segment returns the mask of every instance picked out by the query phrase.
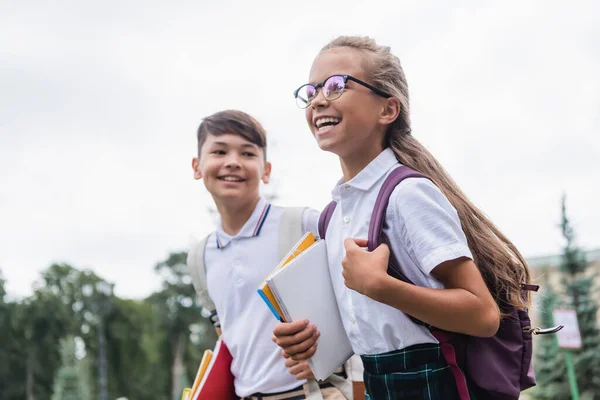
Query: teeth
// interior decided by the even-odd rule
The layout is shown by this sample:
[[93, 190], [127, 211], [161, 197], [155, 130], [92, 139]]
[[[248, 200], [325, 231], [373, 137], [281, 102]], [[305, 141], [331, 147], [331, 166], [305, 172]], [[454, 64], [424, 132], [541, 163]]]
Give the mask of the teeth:
[[316, 122], [316, 124], [315, 124], [317, 128], [321, 128], [323, 124], [329, 123], [332, 124], [336, 124], [340, 122], [342, 120], [338, 118], [327, 117], [323, 118], [319, 118]]
[[221, 179], [226, 181], [239, 182], [243, 181], [243, 179], [237, 177], [225, 176], [226, 177], [222, 177]]

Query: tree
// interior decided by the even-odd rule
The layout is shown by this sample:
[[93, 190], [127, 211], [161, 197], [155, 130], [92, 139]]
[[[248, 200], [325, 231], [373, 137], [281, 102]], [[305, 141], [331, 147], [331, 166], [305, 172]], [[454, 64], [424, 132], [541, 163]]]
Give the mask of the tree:
[[[182, 252], [170, 253], [167, 259], [157, 264], [155, 269], [163, 279], [162, 290], [152, 295], [148, 300], [153, 306], [155, 312], [159, 317], [157, 329], [162, 336], [163, 346], [163, 352], [160, 356], [164, 365], [170, 365], [170, 377], [168, 384], [170, 393], [169, 398], [175, 399], [181, 396], [185, 375], [193, 381], [201, 356], [200, 350], [212, 346], [216, 340], [216, 335], [212, 329], [195, 329], [194, 326], [205, 326], [210, 325], [201, 315], [201, 309], [188, 273], [186, 264], [187, 252]], [[194, 330], [201, 333], [200, 340], [205, 342], [204, 347], [201, 342], [196, 346], [191, 346], [190, 339]]]
[[60, 341], [62, 364], [56, 375], [54, 383], [54, 390], [52, 400], [81, 400], [84, 396], [83, 389], [77, 369], [76, 348], [74, 337], [70, 336]]
[[23, 399], [25, 395], [25, 383], [24, 378], [25, 374], [24, 363], [21, 362], [23, 353], [19, 346], [18, 337], [17, 333], [13, 327], [12, 318], [14, 314], [16, 305], [12, 302], [5, 301], [5, 281], [0, 270], [0, 374], [0, 399]]
[[[540, 335], [535, 338], [536, 342], [535, 345], [536, 355], [534, 365], [537, 383], [535, 388], [532, 393], [536, 399], [545, 400], [561, 400], [569, 397], [570, 393], [568, 383], [566, 379], [566, 370], [564, 360], [559, 350], [557, 340], [555, 335]], [[552, 312], [555, 306], [559, 301], [557, 294], [550, 286], [544, 288], [541, 294], [540, 313], [541, 326], [545, 327], [554, 326]]]
[[566, 196], [562, 198], [561, 229], [565, 242], [560, 270], [563, 274], [563, 284], [567, 306], [572, 307], [576, 312], [582, 340], [582, 348], [574, 353], [574, 363], [579, 389], [581, 393], [591, 399], [600, 399], [600, 333], [597, 320], [598, 306], [594, 300], [594, 276], [588, 273], [587, 269], [588, 265], [584, 254], [575, 244], [575, 233], [567, 216], [566, 207]]
[[91, 400], [99, 399], [104, 400], [109, 399], [109, 387], [108, 376], [109, 362], [107, 354], [107, 335], [106, 320], [110, 314], [115, 301], [112, 285], [91, 271], [79, 270], [67, 264], [52, 264], [49, 268], [42, 272], [42, 279], [36, 283], [37, 291], [53, 297], [68, 311], [70, 319], [65, 333], [81, 338], [85, 346], [89, 364], [97, 377], [96, 382], [97, 389], [91, 391]]
[[158, 351], [160, 343], [151, 340], [159, 334], [154, 328], [156, 318], [152, 313], [152, 306], [143, 301], [116, 298], [110, 314], [106, 318], [107, 353], [109, 362], [108, 374], [109, 380], [109, 392], [115, 397], [122, 397], [130, 399], [156, 399], [161, 394], [155, 381], [157, 374], [168, 375], [168, 370], [153, 361], [150, 356]]
[[60, 365], [60, 353], [59, 342], [61, 338], [67, 334], [70, 323], [70, 315], [57, 297], [37, 289], [32, 296], [12, 306], [10, 329], [14, 332], [15, 344], [11, 357], [14, 367], [24, 375], [21, 379], [15, 379], [15, 382], [24, 382], [24, 393], [19, 397], [28, 400], [47, 400], [51, 398], [54, 375]]

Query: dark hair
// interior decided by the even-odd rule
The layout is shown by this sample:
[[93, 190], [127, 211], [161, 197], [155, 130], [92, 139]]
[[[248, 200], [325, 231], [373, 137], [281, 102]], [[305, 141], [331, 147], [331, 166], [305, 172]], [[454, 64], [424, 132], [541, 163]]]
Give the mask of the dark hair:
[[240, 136], [252, 143], [263, 149], [265, 159], [266, 161], [266, 150], [267, 146], [266, 131], [258, 121], [248, 114], [237, 110], [224, 110], [216, 113], [204, 118], [197, 131], [198, 151], [199, 155], [208, 135], [221, 136], [219, 135], [231, 134]]

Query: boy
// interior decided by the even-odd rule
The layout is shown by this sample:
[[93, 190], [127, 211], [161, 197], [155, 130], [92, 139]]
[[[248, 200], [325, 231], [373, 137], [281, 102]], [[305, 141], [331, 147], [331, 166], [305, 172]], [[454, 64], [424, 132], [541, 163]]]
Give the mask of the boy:
[[[307, 363], [285, 360], [276, 344], [271, 341], [272, 331], [277, 322], [257, 292], [258, 285], [280, 261], [280, 247], [287, 246], [287, 251], [305, 233], [311, 230], [317, 235], [318, 211], [306, 209], [287, 209], [269, 204], [259, 193], [260, 183], [269, 183], [271, 164], [266, 161], [266, 134], [262, 126], [251, 116], [240, 111], [229, 110], [219, 112], [204, 119], [198, 130], [198, 156], [191, 160], [195, 179], [201, 179], [212, 196], [219, 215], [217, 230], [209, 235], [206, 240], [190, 250], [188, 263], [196, 288], [205, 308], [211, 312], [211, 320], [232, 354], [231, 372], [234, 376], [236, 394], [244, 399], [343, 399], [352, 397], [351, 383], [343, 376], [332, 376], [326, 381], [317, 383], [313, 378]], [[201, 261], [206, 268], [198, 268]]]

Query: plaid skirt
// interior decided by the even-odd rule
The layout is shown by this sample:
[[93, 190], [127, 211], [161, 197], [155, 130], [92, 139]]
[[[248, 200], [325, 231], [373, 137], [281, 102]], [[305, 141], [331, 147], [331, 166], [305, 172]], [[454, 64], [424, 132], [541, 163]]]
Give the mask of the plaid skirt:
[[[447, 400], [460, 400], [454, 377], [449, 366], [445, 360], [439, 344], [419, 344], [400, 350], [379, 354], [361, 356], [364, 367], [364, 380], [367, 393], [366, 400], [393, 400], [397, 399], [410, 400], [436, 400], [440, 399]], [[475, 400], [475, 396], [469, 391], [471, 400]]]

